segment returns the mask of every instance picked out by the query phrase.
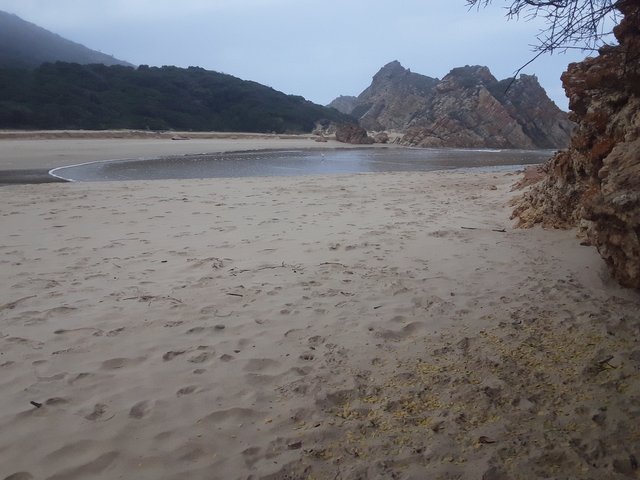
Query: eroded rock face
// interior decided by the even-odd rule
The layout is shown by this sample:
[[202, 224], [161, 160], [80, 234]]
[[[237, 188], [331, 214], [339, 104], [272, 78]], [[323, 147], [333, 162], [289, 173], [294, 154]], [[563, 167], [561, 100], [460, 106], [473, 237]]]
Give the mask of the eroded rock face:
[[499, 83], [486, 67], [477, 66], [453, 69], [436, 87], [436, 93], [430, 102], [429, 109], [425, 110], [420, 118], [413, 122], [402, 141], [406, 145], [429, 147], [440, 147], [453, 146], [467, 148], [481, 147], [498, 148], [534, 148], [535, 144], [524, 132], [522, 128], [505, 107], [488, 89]]
[[567, 147], [573, 125], [566, 116], [548, 97], [534, 76], [523, 75], [516, 80], [509, 79], [498, 81], [485, 66], [470, 66], [455, 68], [441, 80], [414, 73], [395, 61], [384, 66], [373, 78], [372, 84], [357, 97], [340, 97], [330, 104], [354, 116], [365, 129], [377, 131], [383, 130], [406, 133], [400, 143], [405, 145], [427, 147], [510, 148], [562, 148]]
[[596, 246], [616, 279], [623, 285], [640, 289], [640, 6], [635, 0], [619, 3], [624, 18], [614, 31], [620, 45], [602, 48], [597, 57], [570, 65], [562, 77], [564, 87], [570, 99], [571, 118], [579, 125], [572, 136], [570, 149], [557, 154], [547, 165], [547, 176], [520, 199], [514, 211], [520, 226], [528, 227], [538, 223], [546, 227], [564, 228], [578, 225], [591, 243]]
[[439, 79], [418, 74], [406, 69], [396, 60], [387, 64], [374, 75], [371, 85], [358, 96], [356, 104], [350, 114], [358, 119], [361, 126], [368, 130], [398, 130], [402, 131], [426, 108]]

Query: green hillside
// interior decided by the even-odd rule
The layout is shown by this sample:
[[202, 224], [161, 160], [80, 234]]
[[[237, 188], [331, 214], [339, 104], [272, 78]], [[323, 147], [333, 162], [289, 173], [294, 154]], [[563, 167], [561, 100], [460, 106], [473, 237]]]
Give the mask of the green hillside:
[[200, 68], [155, 67], [141, 66], [137, 68], [120, 66], [84, 65], [57, 62], [40, 66], [34, 69], [0, 69], [0, 128], [23, 129], [127, 129], [269, 132], [310, 132], [317, 121], [353, 121], [349, 117], [335, 110], [314, 104], [301, 97], [288, 95], [257, 83]]

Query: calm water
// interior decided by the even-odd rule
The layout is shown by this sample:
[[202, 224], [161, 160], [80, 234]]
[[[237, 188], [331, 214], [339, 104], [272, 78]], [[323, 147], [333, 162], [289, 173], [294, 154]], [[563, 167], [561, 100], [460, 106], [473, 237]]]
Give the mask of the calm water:
[[403, 172], [478, 168], [502, 170], [513, 169], [523, 165], [541, 163], [551, 157], [553, 150], [475, 150], [453, 149], [415, 149], [391, 148], [306, 150], [241, 152], [173, 157], [145, 160], [123, 160], [92, 163], [55, 169], [51, 173], [61, 178], [76, 181], [96, 181], [213, 178], [259, 176], [289, 176], [327, 174], [376, 172]]

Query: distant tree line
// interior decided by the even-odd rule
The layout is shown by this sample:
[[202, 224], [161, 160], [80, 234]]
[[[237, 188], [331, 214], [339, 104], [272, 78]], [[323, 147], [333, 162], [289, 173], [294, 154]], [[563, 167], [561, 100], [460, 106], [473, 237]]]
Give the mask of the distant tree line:
[[287, 95], [260, 84], [200, 68], [154, 67], [142, 66], [135, 68], [122, 66], [86, 65], [59, 62], [44, 64], [35, 69], [0, 69], [0, 128], [21, 129], [137, 129], [202, 131], [289, 132], [310, 132], [317, 121], [334, 122], [354, 121], [336, 110], [314, 104], [298, 96]]

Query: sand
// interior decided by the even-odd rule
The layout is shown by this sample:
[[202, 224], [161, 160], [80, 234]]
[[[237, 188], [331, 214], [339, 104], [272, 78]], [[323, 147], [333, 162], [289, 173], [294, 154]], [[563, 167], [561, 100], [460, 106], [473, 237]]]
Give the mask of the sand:
[[261, 178], [8, 186], [0, 188], [0, 479], [394, 479], [637, 478], [640, 438], [640, 345], [639, 294], [614, 285], [595, 249], [579, 245], [574, 231], [512, 230], [508, 205], [517, 175], [432, 172], [286, 178]]
[[[147, 135], [141, 132], [83, 132], [64, 131], [54, 132], [0, 132], [0, 170], [20, 170], [45, 169], [96, 161], [127, 159], [145, 159], [176, 155], [190, 155], [231, 151], [274, 149], [347, 148], [364, 146], [356, 146], [340, 143], [330, 139], [325, 142], [316, 142], [319, 137], [311, 135], [275, 135], [214, 133], [179, 133]], [[172, 138], [189, 138], [185, 140], [172, 140]]]

